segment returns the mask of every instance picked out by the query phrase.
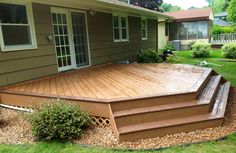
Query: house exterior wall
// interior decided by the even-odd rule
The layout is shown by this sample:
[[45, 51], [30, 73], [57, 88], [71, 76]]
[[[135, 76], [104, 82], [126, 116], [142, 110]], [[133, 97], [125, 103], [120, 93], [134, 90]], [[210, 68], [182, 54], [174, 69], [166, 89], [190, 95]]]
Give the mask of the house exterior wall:
[[0, 51], [0, 86], [16, 83], [41, 77], [51, 75], [57, 73], [57, 65], [55, 55], [55, 49], [53, 43], [48, 41], [47, 38], [48, 35], [52, 35], [51, 21], [50, 10], [50, 6], [43, 5], [33, 4], [33, 13], [38, 49], [30, 50], [10, 51], [4, 52]]
[[[50, 42], [48, 39], [48, 36], [53, 35], [50, 8], [51, 7], [47, 5], [32, 3], [36, 35], [37, 44], [38, 48], [33, 50], [28, 50], [14, 51], [4, 52], [0, 51], [0, 86], [3, 86], [20, 82], [34, 79], [55, 74], [59, 73], [58, 72], [54, 42]], [[141, 40], [141, 17], [133, 17], [129, 16], [129, 42], [120, 42], [114, 43], [113, 40], [112, 13], [107, 13], [97, 12], [94, 16], [87, 12], [87, 17], [89, 38], [91, 61], [92, 65], [97, 65], [106, 63], [113, 62], [137, 55], [138, 52], [142, 49], [152, 48], [156, 49], [157, 45], [156, 36], [157, 35], [156, 20], [148, 19], [148, 40]]]
[[92, 65], [104, 64], [105, 63], [114, 62], [131, 57], [136, 56], [141, 49], [145, 49], [152, 48], [156, 49], [156, 20], [148, 20], [148, 40], [141, 40], [141, 18], [128, 16], [129, 28], [129, 41], [125, 42], [114, 42], [113, 40], [112, 13], [104, 13], [98, 12], [93, 16], [88, 13], [87, 15], [88, 19], [88, 30], [90, 42], [90, 47], [91, 61]]
[[161, 49], [162, 48], [167, 44], [168, 40], [168, 36], [165, 36], [165, 22], [162, 22], [158, 24], [158, 49]]

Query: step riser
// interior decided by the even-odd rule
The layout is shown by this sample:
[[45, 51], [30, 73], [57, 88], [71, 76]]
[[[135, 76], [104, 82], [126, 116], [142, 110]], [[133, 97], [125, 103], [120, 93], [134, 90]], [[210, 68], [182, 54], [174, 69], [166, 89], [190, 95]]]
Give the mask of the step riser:
[[194, 106], [183, 108], [179, 108], [168, 110], [153, 112], [146, 113], [133, 115], [126, 116], [120, 117], [115, 117], [115, 120], [117, 127], [130, 125], [135, 124], [150, 122], [157, 121], [172, 119], [180, 118], [182, 117], [198, 115], [205, 114], [209, 112], [210, 106], [208, 105], [197, 105], [199, 106]]
[[113, 111], [113, 112], [123, 110], [139, 108], [154, 106], [163, 105], [165, 104], [180, 103], [184, 101], [190, 101], [194, 100], [195, 94], [193, 93], [188, 93], [190, 94], [185, 94], [170, 96], [158, 97], [142, 99], [126, 101], [114, 102], [111, 103], [111, 107]]
[[150, 129], [146, 131], [141, 131], [129, 133], [123, 134], [120, 135], [119, 140], [120, 142], [125, 141], [134, 141], [140, 139], [151, 138], [156, 137], [163, 136], [176, 133], [187, 132], [193, 131], [195, 130], [208, 128], [212, 127], [216, 127], [222, 125], [223, 121], [223, 119], [221, 118], [219, 119], [209, 120], [201, 122], [187, 124], [179, 125], [168, 127], [156, 129]]

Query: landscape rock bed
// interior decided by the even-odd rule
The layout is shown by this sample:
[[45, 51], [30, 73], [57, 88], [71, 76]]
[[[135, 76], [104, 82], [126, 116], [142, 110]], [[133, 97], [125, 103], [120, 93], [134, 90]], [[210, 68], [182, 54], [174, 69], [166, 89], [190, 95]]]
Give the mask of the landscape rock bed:
[[[135, 141], [136, 142], [126, 142], [118, 143], [118, 141], [112, 132], [111, 128], [106, 126], [102, 127], [93, 127], [89, 129], [84, 132], [80, 139], [73, 141], [79, 144], [103, 147], [107, 148], [130, 149], [142, 149], [159, 148], [178, 145], [184, 144], [195, 143], [206, 141], [219, 139], [228, 135], [236, 131], [236, 90], [234, 87], [231, 91], [229, 102], [227, 109], [224, 125], [220, 127], [210, 128], [202, 130], [198, 130], [186, 133], [182, 133], [160, 137]], [[0, 129], [0, 143], [11, 144], [22, 144], [27, 143], [31, 144], [35, 142], [31, 132], [30, 127], [28, 122], [22, 114], [15, 111], [6, 109], [2, 109], [2, 123]]]

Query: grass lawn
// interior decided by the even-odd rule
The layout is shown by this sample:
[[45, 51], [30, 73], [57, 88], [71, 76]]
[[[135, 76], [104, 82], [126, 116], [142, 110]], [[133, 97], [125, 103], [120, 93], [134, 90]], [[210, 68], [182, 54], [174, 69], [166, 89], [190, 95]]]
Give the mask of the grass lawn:
[[221, 50], [212, 50], [209, 58], [192, 58], [192, 52], [190, 51], [184, 51], [176, 52], [176, 56], [177, 55], [183, 58], [185, 64], [190, 64], [195, 65], [204, 60], [210, 63], [210, 66], [208, 66], [214, 69], [214, 70], [220, 74], [226, 79], [229, 81], [231, 81], [231, 85], [235, 87], [236, 87], [236, 62], [231, 62], [219, 61], [227, 58], [223, 58]]
[[[0, 145], [0, 152], [3, 153], [114, 153], [127, 153], [131, 151], [125, 151], [111, 150], [99, 148], [86, 148], [82, 147], [79, 145], [75, 145], [68, 143], [64, 144], [60, 143], [37, 143], [39, 144], [31, 145], [24, 145], [26, 146], [19, 145]], [[228, 153], [236, 153], [236, 135], [232, 134], [224, 140], [220, 141], [212, 142], [208, 142], [200, 144], [196, 144], [188, 146], [180, 147], [174, 147], [167, 149], [156, 151], [155, 150], [151, 151], [152, 150], [146, 151], [134, 151], [131, 153], [148, 153], [152, 152], [163, 153], [223, 153], [221, 152]]]
[[[125, 153], [130, 151], [123, 151], [113, 150], [98, 148], [91, 148], [93, 147], [87, 148], [81, 147], [80, 145], [76, 145], [68, 143], [62, 144], [64, 143], [37, 143], [39, 144], [29, 145], [0, 145], [0, 152], [3, 153], [109, 153], [113, 152], [118, 153]], [[224, 140], [220, 141], [201, 143], [203, 144], [196, 144], [188, 146], [180, 147], [174, 147], [167, 149], [156, 151], [135, 151], [132, 153], [146, 153], [150, 152], [171, 153], [179, 152], [184, 153], [220, 153], [224, 152], [225, 153], [236, 153], [236, 135], [232, 134]], [[191, 51], [185, 51], [177, 52], [176, 55], [183, 57], [185, 64], [191, 64], [195, 65], [201, 61], [205, 60], [212, 64], [210, 66], [217, 72], [230, 81], [233, 86], [236, 87], [236, 62], [226, 62], [218, 61], [219, 59], [223, 59], [221, 50], [215, 50], [211, 52], [211, 57], [206, 59], [195, 59], [191, 57]]]

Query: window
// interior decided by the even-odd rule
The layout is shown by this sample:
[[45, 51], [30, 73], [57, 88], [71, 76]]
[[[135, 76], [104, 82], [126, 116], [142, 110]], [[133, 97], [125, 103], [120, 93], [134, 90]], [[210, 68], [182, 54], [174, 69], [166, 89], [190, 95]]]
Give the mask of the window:
[[199, 21], [198, 24], [198, 36], [199, 40], [201, 38], [208, 38], [208, 23], [205, 21]]
[[182, 22], [184, 23], [180, 23], [179, 26], [179, 35], [180, 39], [187, 39], [188, 25], [186, 22]]
[[196, 23], [194, 22], [189, 22], [188, 25], [188, 39], [196, 39], [198, 38], [197, 34], [198, 36], [198, 27]]
[[195, 22], [185, 22], [174, 24], [172, 25], [172, 29], [174, 29], [172, 33], [173, 37], [173, 39], [187, 40], [188, 39], [207, 39], [208, 37], [208, 22], [206, 21], [197, 21]]
[[165, 36], [169, 36], [169, 22], [165, 22]]
[[32, 14], [30, 5], [28, 4], [18, 4], [0, 3], [0, 36], [1, 50], [4, 51], [20, 50], [29, 49], [35, 49], [36, 47], [35, 38], [35, 34], [33, 34], [34, 29], [33, 24]]
[[117, 42], [128, 41], [128, 18], [127, 16], [119, 15], [113, 15], [113, 34], [114, 42]]
[[148, 36], [147, 38], [147, 19], [141, 19], [141, 34], [142, 40], [147, 40]]

